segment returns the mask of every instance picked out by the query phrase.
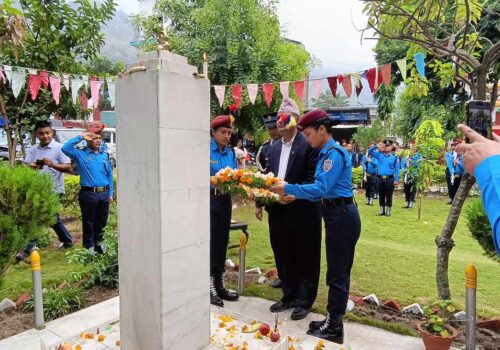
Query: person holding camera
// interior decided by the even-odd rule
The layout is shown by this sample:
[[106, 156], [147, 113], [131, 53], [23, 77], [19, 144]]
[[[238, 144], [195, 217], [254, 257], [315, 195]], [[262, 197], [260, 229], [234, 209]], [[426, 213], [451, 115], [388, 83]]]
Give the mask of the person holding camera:
[[[79, 202], [82, 214], [83, 232], [83, 246], [90, 251], [100, 254], [104, 253], [102, 244], [104, 228], [107, 224], [109, 212], [109, 207], [113, 200], [114, 185], [112, 168], [110, 162], [108, 153], [101, 147], [102, 143], [100, 133], [103, 128], [93, 126], [81, 135], [71, 139], [62, 146], [62, 152], [75, 161], [78, 170], [80, 174], [80, 185]], [[87, 141], [85, 148], [75, 147], [83, 141]]]
[[[34, 169], [42, 173], [48, 174], [52, 179], [55, 185], [54, 189], [55, 193], [62, 197], [65, 193], [64, 182], [64, 173], [69, 171], [71, 167], [71, 161], [61, 150], [62, 145], [53, 139], [53, 131], [49, 122], [43, 121], [37, 123], [35, 127], [35, 135], [39, 143], [28, 149], [24, 163]], [[61, 220], [58, 214], [56, 216], [56, 222], [52, 227], [56, 233], [60, 242], [60, 248], [71, 248], [73, 245], [73, 240], [71, 235]], [[16, 256], [17, 261], [25, 260], [29, 255], [31, 251], [36, 245], [36, 241], [30, 241], [24, 251], [19, 252]]]

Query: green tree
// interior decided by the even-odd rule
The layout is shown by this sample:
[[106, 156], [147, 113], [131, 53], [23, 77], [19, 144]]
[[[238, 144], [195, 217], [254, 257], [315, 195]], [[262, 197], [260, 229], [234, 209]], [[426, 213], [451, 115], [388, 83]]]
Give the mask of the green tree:
[[[374, 30], [376, 37], [386, 40], [405, 41], [409, 46], [406, 58], [412, 58], [415, 53], [424, 51], [433, 61], [426, 63], [438, 77], [442, 87], [450, 85], [465, 84], [471, 91], [474, 99], [486, 100], [486, 85], [489, 79], [496, 86], [500, 77], [499, 73], [500, 41], [492, 41], [487, 30], [491, 30], [491, 17], [498, 14], [498, 1], [474, 2], [467, 0], [433, 1], [435, 0], [403, 1], [392, 0], [388, 1], [366, 0], [364, 12], [368, 15], [367, 29]], [[472, 177], [466, 174], [463, 178], [446, 222], [439, 237], [436, 238], [437, 252], [437, 264], [436, 279], [440, 299], [451, 299], [448, 278], [448, 261], [449, 254], [454, 245], [452, 236], [457, 224], [459, 216], [468, 193], [474, 182]], [[429, 91], [428, 80], [417, 73], [415, 65], [411, 62], [409, 66], [410, 72], [407, 82], [407, 94], [417, 96], [426, 96]], [[491, 101], [496, 101], [496, 91], [491, 97]], [[493, 33], [499, 33], [498, 26]]]
[[349, 104], [349, 99], [345, 96], [341, 96], [333, 97], [332, 93], [328, 90], [320, 94], [321, 95], [317, 98], [319, 99], [312, 99], [312, 106], [315, 108], [320, 108], [325, 109], [337, 107], [347, 107]]
[[[116, 4], [111, 0], [104, 0], [98, 3], [87, 0], [75, 0], [71, 4], [64, 0], [41, 1], [37, 0], [20, 0], [19, 5], [20, 13], [24, 14], [19, 18], [26, 29], [23, 39], [24, 48], [19, 50], [8, 42], [0, 42], [0, 60], [3, 64], [61, 72], [67, 72], [79, 74], [88, 74], [83, 62], [94, 59], [98, 54], [101, 47], [104, 43], [104, 35], [101, 31], [101, 26], [113, 17]], [[18, 98], [14, 98], [11, 89], [1, 85], [0, 92], [4, 97], [6, 110], [1, 112], [8, 118], [14, 129], [14, 135], [7, 133], [12, 142], [12, 150], [16, 149], [16, 143], [21, 141], [24, 132], [31, 131], [34, 124], [40, 120], [47, 119], [53, 112], [63, 117], [70, 113], [74, 116], [77, 111], [71, 107], [70, 95], [62, 88], [61, 101], [59, 106], [53, 101], [51, 92], [41, 89], [36, 101], [32, 101], [28, 96], [29, 92], [26, 87]]]
[[[282, 37], [274, 1], [243, 0], [239, 1], [225, 0], [187, 1], [183, 0], [159, 0], [156, 4], [155, 15], [148, 18], [138, 16], [134, 17], [134, 23], [142, 34], [142, 51], [156, 50], [155, 43], [158, 24], [158, 16], [168, 18], [168, 32], [171, 51], [187, 57], [191, 64], [201, 67], [203, 53], [208, 53], [209, 77], [213, 85], [225, 85], [299, 80], [305, 78], [314, 60], [301, 44]], [[258, 96], [255, 105], [251, 106], [246, 91], [243, 96], [242, 105], [235, 125], [244, 132], [263, 128], [261, 118], [266, 111], [276, 110], [281, 102], [281, 96], [276, 85], [272, 105], [268, 110], [261, 90]], [[230, 88], [226, 93], [226, 104], [220, 108], [214, 93], [211, 94], [211, 115], [227, 113], [227, 106], [232, 103]], [[290, 97], [295, 97], [292, 87]]]
[[381, 120], [377, 118], [371, 127], [358, 127], [356, 133], [352, 137], [360, 147], [367, 149], [372, 143], [376, 143], [380, 140], [385, 139], [387, 135], [387, 130], [384, 126]]
[[388, 88], [384, 83], [377, 91], [374, 96], [378, 106], [377, 109], [377, 113], [380, 120], [384, 121], [388, 120], [389, 121], [391, 117], [394, 110], [394, 102], [396, 90], [394, 84], [391, 84]]

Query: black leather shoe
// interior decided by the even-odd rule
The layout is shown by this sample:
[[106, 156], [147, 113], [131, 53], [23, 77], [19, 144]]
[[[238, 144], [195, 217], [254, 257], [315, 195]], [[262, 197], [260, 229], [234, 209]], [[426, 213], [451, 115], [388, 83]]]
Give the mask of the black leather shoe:
[[317, 330], [325, 323], [326, 319], [325, 320], [319, 321], [311, 321], [309, 324], [309, 330], [314, 331], [312, 330]]
[[271, 283], [271, 287], [274, 288], [282, 288], [283, 283], [281, 279], [277, 278], [279, 279], [277, 279]]
[[211, 304], [216, 306], [223, 307], [224, 305], [223, 301], [218, 294], [215, 288], [214, 282], [214, 278], [212, 277], [210, 277], [210, 302]]
[[229, 289], [225, 286], [224, 279], [223, 275], [221, 275], [216, 277], [214, 281], [217, 294], [221, 299], [229, 301], [236, 301], [239, 299], [239, 295], [234, 291]]
[[344, 336], [342, 319], [341, 317], [333, 319], [329, 314], [326, 319], [325, 319], [320, 327], [316, 329], [309, 329], [307, 334], [332, 342], [339, 344], [343, 344], [343, 340]]
[[310, 310], [310, 308], [306, 308], [301, 306], [296, 306], [291, 315], [291, 320], [299, 320], [303, 319], [309, 314]]
[[284, 303], [280, 301], [272, 305], [271, 304], [270, 311], [274, 313], [278, 312], [282, 312], [284, 311], [295, 307], [295, 303], [294, 302], [288, 303]]

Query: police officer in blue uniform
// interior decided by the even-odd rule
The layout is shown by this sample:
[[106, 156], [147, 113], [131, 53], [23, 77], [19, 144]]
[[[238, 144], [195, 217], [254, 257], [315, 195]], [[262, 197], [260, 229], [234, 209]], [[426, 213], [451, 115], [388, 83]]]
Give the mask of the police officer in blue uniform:
[[371, 158], [371, 162], [367, 162], [367, 154], [364, 154], [362, 158], [361, 164], [364, 172], [364, 180], [366, 203], [368, 205], [373, 205], [373, 201], [377, 192], [378, 180], [377, 176], [378, 164], [378, 160], [375, 158]]
[[402, 208], [412, 209], [415, 202], [416, 195], [417, 189], [416, 185], [417, 185], [418, 168], [419, 168], [423, 159], [421, 154], [417, 152], [416, 147], [410, 150], [411, 154], [407, 157], [402, 157], [401, 162], [401, 170], [404, 175], [404, 189], [406, 206]]
[[378, 160], [379, 197], [380, 211], [380, 216], [391, 216], [392, 201], [394, 186], [399, 183], [400, 167], [398, 157], [393, 152], [393, 142], [389, 140], [383, 141], [384, 149], [383, 153], [377, 150], [378, 146], [373, 146], [369, 149], [368, 154], [367, 162], [370, 162], [374, 158]]
[[264, 173], [268, 172], [269, 160], [269, 154], [270, 148], [273, 143], [281, 138], [276, 122], [278, 113], [276, 112], [271, 112], [263, 115], [264, 124], [268, 132], [271, 139], [264, 143], [259, 149], [256, 156], [256, 160], [257, 166], [260, 172]]
[[494, 134], [492, 136], [494, 140], [487, 139], [465, 125], [459, 125], [460, 131], [473, 143], [467, 144], [462, 144], [457, 145], [457, 152], [464, 152], [463, 163], [466, 171], [470, 174], [474, 175], [481, 190], [482, 196], [483, 204], [491, 225], [493, 236], [493, 241], [498, 255], [500, 256], [500, 157], [500, 137]]
[[456, 146], [462, 141], [458, 142], [456, 140], [451, 143], [451, 152], [446, 153], [445, 157], [446, 167], [446, 176], [448, 191], [449, 199], [448, 204], [452, 203], [457, 191], [461, 181], [463, 175], [465, 171], [463, 164], [463, 156], [456, 151]]
[[[62, 152], [75, 162], [78, 171], [80, 175], [80, 183], [81, 187], [79, 195], [79, 202], [82, 214], [83, 232], [83, 246], [91, 251], [101, 254], [104, 252], [102, 244], [103, 238], [103, 232], [107, 222], [109, 211], [109, 207], [113, 200], [114, 185], [112, 167], [109, 160], [109, 155], [101, 149], [101, 136], [92, 129], [66, 142], [61, 148]], [[82, 148], [75, 147], [84, 140], [86, 141], [86, 146]]]
[[335, 120], [322, 110], [316, 109], [305, 114], [298, 123], [298, 128], [302, 130], [308, 142], [312, 147], [321, 149], [316, 169], [314, 183], [301, 185], [281, 183], [271, 189], [282, 196], [287, 195], [293, 196], [298, 199], [306, 199], [312, 201], [322, 200], [322, 208], [326, 231], [325, 240], [327, 259], [327, 284], [329, 288], [327, 309], [329, 315], [322, 321], [312, 321], [309, 326], [308, 334], [330, 341], [342, 344], [344, 335], [342, 318], [346, 310], [350, 285], [350, 277], [355, 251], [355, 247], [360, 235], [361, 223], [357, 207], [353, 198], [351, 158], [343, 147], [336, 144], [331, 135], [332, 130]]
[[[223, 300], [234, 301], [239, 298], [238, 294], [226, 287], [224, 281], [225, 264], [231, 221], [232, 203], [230, 194], [222, 194], [213, 186], [211, 186], [210, 193], [210, 273], [210, 298], [211, 304], [222, 307], [223, 305]], [[237, 170], [237, 161], [234, 153], [230, 146], [230, 142], [232, 131], [232, 120], [230, 116], [222, 115], [213, 119], [210, 125], [211, 129], [212, 137], [210, 144], [210, 175], [213, 176], [219, 171], [227, 167]]]

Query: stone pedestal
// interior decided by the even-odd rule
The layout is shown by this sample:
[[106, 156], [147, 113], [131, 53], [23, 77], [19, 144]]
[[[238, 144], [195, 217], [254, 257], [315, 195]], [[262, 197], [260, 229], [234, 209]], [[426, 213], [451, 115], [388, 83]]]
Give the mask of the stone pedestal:
[[154, 52], [141, 55], [138, 60], [147, 70], [130, 74], [118, 79], [116, 100], [117, 130], [119, 249], [120, 257], [120, 309], [122, 350], [151, 349], [201, 349], [209, 344], [209, 176], [209, 145], [210, 93], [208, 80], [194, 77], [195, 67], [188, 65], [186, 58], [167, 52]]

